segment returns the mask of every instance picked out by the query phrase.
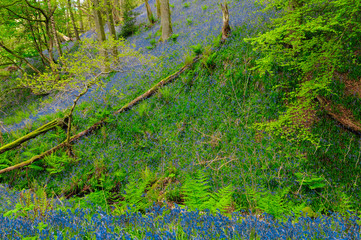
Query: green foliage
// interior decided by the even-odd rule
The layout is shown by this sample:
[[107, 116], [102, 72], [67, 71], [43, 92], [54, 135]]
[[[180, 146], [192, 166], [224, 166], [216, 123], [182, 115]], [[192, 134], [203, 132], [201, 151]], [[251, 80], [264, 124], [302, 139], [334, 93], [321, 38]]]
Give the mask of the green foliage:
[[54, 208], [54, 203], [52, 199], [49, 200], [45, 190], [46, 186], [42, 187], [37, 182], [33, 182], [33, 190], [28, 190], [21, 192], [19, 198], [19, 202], [14, 209], [9, 211], [4, 214], [5, 217], [10, 216], [16, 218], [20, 216], [22, 217], [31, 219], [33, 222], [35, 219], [39, 219], [42, 221], [46, 220], [47, 216], [47, 212]]
[[184, 8], [189, 8], [190, 7], [190, 3], [189, 2], [185, 2], [183, 5]]
[[317, 137], [302, 130], [289, 134], [282, 129], [293, 122], [292, 117], [296, 113], [312, 106], [312, 100], [320, 94], [324, 95], [332, 92], [329, 87], [334, 72], [339, 70], [339, 66], [344, 66], [349, 63], [355, 66], [359, 66], [356, 60], [357, 56], [354, 52], [361, 46], [355, 39], [361, 38], [361, 28], [359, 22], [360, 2], [351, 0], [337, 0], [327, 1], [323, 0], [289, 1], [283, 0], [263, 1], [258, 1], [266, 4], [266, 10], [282, 10], [282, 14], [273, 20], [271, 29], [255, 37], [246, 40], [254, 45], [255, 49], [262, 52], [263, 56], [257, 60], [255, 69], [262, 74], [276, 74], [280, 72], [287, 72], [295, 75], [291, 78], [281, 79], [280, 86], [289, 89], [288, 100], [291, 104], [289, 109], [281, 116], [277, 122], [258, 124], [258, 126], [269, 132], [274, 132], [279, 135], [283, 134], [292, 139], [298, 138], [303, 141], [310, 141], [315, 146]]
[[203, 44], [201, 43], [198, 44], [190, 46], [193, 51], [196, 55], [198, 55], [202, 54], [202, 53], [204, 49]]
[[326, 185], [326, 180], [322, 177], [318, 177], [301, 173], [295, 173], [295, 177], [296, 176], [298, 180], [296, 180], [300, 183], [301, 187], [302, 185], [306, 186], [310, 189], [317, 189], [324, 188]]
[[193, 19], [189, 18], [187, 18], [186, 21], [187, 21], [187, 25], [191, 25], [193, 23]]
[[207, 5], [203, 5], [202, 8], [203, 11], [205, 11], [210, 7]]
[[168, 103], [172, 100], [173, 96], [172, 92], [170, 87], [166, 86], [162, 87], [158, 92], [158, 98], [162, 100], [167, 103]]
[[154, 183], [156, 178], [154, 174], [147, 168], [142, 172], [142, 178], [138, 179], [134, 179], [129, 181], [125, 188], [125, 194], [123, 195], [124, 199], [121, 203], [121, 206], [116, 206], [114, 213], [116, 214], [120, 214], [130, 208], [134, 211], [143, 211], [147, 208], [151, 206], [157, 198], [153, 191], [151, 191], [152, 187], [152, 183]]
[[296, 216], [300, 216], [302, 214], [302, 210], [306, 207], [304, 203], [297, 205], [291, 201], [287, 201], [287, 195], [290, 191], [290, 186], [275, 194], [268, 191], [255, 191], [254, 189], [250, 188], [247, 189], [247, 194], [249, 199], [252, 203], [251, 204], [255, 210], [259, 210], [263, 212], [267, 213], [273, 216], [278, 219], [284, 219], [293, 214]]
[[170, 37], [171, 40], [176, 41], [179, 36], [179, 34], [172, 34]]
[[137, 12], [136, 14], [133, 10], [134, 7], [133, 2], [132, 0], [127, 0], [124, 2], [123, 9], [123, 24], [120, 34], [119, 32], [119, 37], [127, 38], [128, 37], [134, 34], [139, 28], [136, 24], [136, 20]]
[[227, 212], [231, 206], [232, 200], [233, 190], [233, 186], [231, 185], [221, 188], [218, 192], [214, 193], [210, 193], [210, 187], [207, 178], [203, 171], [198, 171], [195, 177], [193, 178], [189, 176], [182, 187], [182, 189], [184, 196], [184, 202], [187, 207], [193, 210], [196, 209], [201, 210], [208, 209], [213, 212], [220, 210], [222, 212]]

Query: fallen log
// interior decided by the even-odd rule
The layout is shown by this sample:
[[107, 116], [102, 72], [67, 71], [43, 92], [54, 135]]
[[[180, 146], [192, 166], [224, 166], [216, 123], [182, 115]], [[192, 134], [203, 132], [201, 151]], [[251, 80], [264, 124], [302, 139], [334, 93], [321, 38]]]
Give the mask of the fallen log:
[[[131, 109], [142, 101], [152, 96], [162, 87], [170, 83], [177, 78], [194, 64], [200, 60], [201, 56], [200, 54], [199, 56], [195, 57], [191, 63], [185, 66], [175, 73], [162, 80], [150, 89], [143, 94], [139, 96], [118, 110], [113, 113], [113, 115], [119, 114], [127, 111]], [[67, 141], [62, 142], [62, 143], [39, 155], [37, 155], [26, 161], [10, 167], [0, 170], [0, 174], [14, 170], [23, 167], [33, 164], [32, 163], [52, 154], [68, 145]], [[101, 127], [107, 123], [108, 118], [104, 118], [91, 126], [87, 129], [75, 135], [70, 138], [69, 143], [72, 143], [84, 136], [88, 135]]]
[[[345, 109], [345, 107], [332, 105], [332, 102], [323, 97], [319, 96], [317, 98], [318, 101], [325, 110], [328, 115], [333, 119], [340, 124], [346, 129], [358, 135], [361, 135], [361, 123], [358, 122], [354, 120], [353, 119], [352, 113]], [[333, 108], [333, 107], [337, 109], [338, 110], [337, 112], [346, 113], [341, 115], [340, 114], [335, 112]]]
[[51, 130], [57, 127], [58, 126], [63, 126], [64, 122], [64, 120], [62, 119], [56, 119], [42, 126], [30, 133], [12, 142], [1, 147], [0, 148], [0, 154], [1, 154], [7, 151], [15, 148], [25, 142]]

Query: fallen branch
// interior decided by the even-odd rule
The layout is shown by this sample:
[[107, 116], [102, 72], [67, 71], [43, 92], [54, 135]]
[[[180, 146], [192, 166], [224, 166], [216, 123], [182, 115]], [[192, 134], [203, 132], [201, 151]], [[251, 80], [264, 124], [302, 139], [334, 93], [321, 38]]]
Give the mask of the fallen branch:
[[[84, 136], [88, 135], [101, 127], [106, 124], [108, 118], [104, 118], [104, 119], [97, 122], [87, 129], [70, 138], [69, 142], [65, 141], [49, 150], [39, 155], [35, 156], [30, 159], [26, 161], [10, 167], [0, 170], [0, 174], [14, 170], [23, 167], [30, 165], [30, 164], [54, 153], [58, 150], [67, 147], [68, 143], [72, 143]], [[182, 73], [188, 69], [199, 60], [202, 56], [196, 56], [190, 64], [186, 65], [177, 72], [160, 81], [153, 87], [143, 94], [139, 96], [129, 103], [125, 105], [120, 109], [114, 112], [113, 115], [119, 114], [127, 111], [131, 109], [142, 101], [154, 95], [159, 89], [167, 84], [171, 83], [174, 79], [178, 78]]]
[[64, 120], [62, 119], [56, 119], [40, 127], [34, 131], [12, 142], [1, 147], [0, 148], [0, 154], [1, 154], [7, 151], [15, 148], [23, 143], [40, 135], [49, 131], [58, 126], [62, 126], [64, 124]]
[[361, 135], [361, 123], [357, 122], [356, 121], [352, 119], [352, 115], [350, 115], [351, 113], [341, 115], [336, 113], [335, 112], [332, 107], [333, 106], [337, 108], [339, 112], [347, 112], [344, 108], [340, 106], [336, 106], [332, 105], [332, 102], [318, 95], [317, 99], [321, 105], [326, 111], [329, 116], [336, 121], [341, 124], [344, 128], [349, 130], [350, 131], [359, 135]]

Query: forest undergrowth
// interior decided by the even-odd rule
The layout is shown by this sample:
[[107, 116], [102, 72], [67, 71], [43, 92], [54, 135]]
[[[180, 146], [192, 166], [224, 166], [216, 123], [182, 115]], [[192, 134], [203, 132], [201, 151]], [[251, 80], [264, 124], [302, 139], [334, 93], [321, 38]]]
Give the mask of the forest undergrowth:
[[[312, 100], [311, 123], [306, 130], [314, 137], [311, 142], [303, 139], [292, 141], [256, 127], [260, 123], [271, 123], [280, 118], [290, 105], [288, 94], [293, 89], [279, 85], [296, 75], [279, 68], [276, 74], [259, 74], [255, 69], [264, 55], [258, 51], [245, 38], [249, 39], [268, 29], [266, 25], [251, 29], [247, 23], [233, 27], [232, 36], [221, 46], [217, 40], [213, 45], [194, 45], [189, 57], [202, 56], [200, 61], [173, 83], [164, 87], [153, 97], [146, 100], [131, 110], [118, 115], [109, 114], [138, 95], [139, 90], [119, 100], [116, 106], [95, 101], [84, 101], [74, 111], [72, 133], [77, 133], [106, 116], [110, 119], [98, 131], [79, 140], [71, 147], [75, 157], [70, 157], [66, 151], [59, 151], [26, 167], [0, 175], [0, 202], [0, 237], [8, 239], [256, 239], [360, 239], [360, 153], [361, 143], [358, 135], [347, 130], [333, 120], [316, 100]], [[59, 127], [54, 130], [0, 155], [0, 169], [4, 168], [26, 160], [62, 142], [66, 137], [64, 130]], [[356, 120], [360, 120], [360, 100], [356, 94], [343, 98], [345, 88], [336, 77], [329, 85], [332, 90], [331, 100], [352, 110]], [[65, 117], [63, 112], [42, 117], [39, 122], [23, 129], [2, 134], [0, 139], [4, 144], [13, 141], [39, 125], [57, 117]]]

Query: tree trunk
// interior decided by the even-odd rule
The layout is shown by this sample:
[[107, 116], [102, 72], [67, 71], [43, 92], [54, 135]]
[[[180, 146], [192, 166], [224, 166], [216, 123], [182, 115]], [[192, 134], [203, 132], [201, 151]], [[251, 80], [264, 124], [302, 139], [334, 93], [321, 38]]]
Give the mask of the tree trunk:
[[69, 11], [70, 16], [74, 31], [76, 39], [79, 41], [80, 41], [79, 33], [77, 28], [76, 23], [72, 9], [71, 0], [67, 0], [67, 4]]
[[227, 3], [223, 4], [225, 5], [220, 4], [221, 6], [223, 18], [222, 36], [222, 37], [221, 41], [223, 42], [229, 37], [231, 30], [231, 29], [229, 25], [229, 13]]
[[169, 39], [173, 32], [172, 30], [171, 19], [169, 3], [169, 0], [160, 0], [161, 12], [161, 21], [162, 35], [160, 41], [165, 41]]
[[[69, 141], [66, 141], [39, 155], [37, 155], [28, 160], [13, 166], [0, 170], [0, 174], [24, 167], [29, 165], [36, 161], [40, 160], [47, 156], [48, 156], [61, 149], [68, 146], [69, 143], [72, 143], [83, 137], [88, 135], [100, 128], [107, 123], [108, 118], [99, 121], [87, 129], [81, 132], [76, 135], [71, 137]], [[190, 64], [186, 65], [178, 71], [157, 83], [156, 85], [143, 94], [139, 96], [129, 103], [125, 105], [120, 109], [113, 113], [113, 115], [119, 114], [128, 111], [141, 102], [149, 98], [158, 92], [160, 88], [170, 83], [177, 78], [194, 64], [200, 60], [201, 56], [196, 56]]]
[[158, 19], [162, 18], [161, 17], [161, 9], [160, 7], [161, 3], [160, 5], [160, 0], [156, 0], [157, 15]]
[[77, 0], [77, 5], [79, 17], [80, 31], [80, 32], [84, 32], [84, 28], [83, 17], [81, 9], [81, 4], [80, 0]]
[[155, 20], [150, 6], [148, 0], [144, 0], [145, 2], [146, 9], [147, 13], [148, 19], [151, 25], [153, 25], [155, 22]]
[[41, 74], [41, 72], [35, 67], [25, 58], [18, 55], [5, 46], [1, 41], [0, 43], [0, 47], [4, 49], [4, 50], [12, 55], [17, 58], [23, 61], [25, 61], [26, 64], [35, 72], [39, 74]]
[[50, 0], [47, 0], [48, 8], [50, 16], [50, 22], [53, 38], [54, 42], [58, 52], [60, 58], [62, 55], [62, 51], [60, 47], [60, 43], [56, 33], [56, 29], [54, 17], [54, 11], [52, 10]]
[[[101, 12], [99, 6], [99, 0], [92, 0], [93, 4], [94, 19], [97, 35], [97, 37], [100, 45], [101, 44], [106, 40], [105, 30], [104, 29], [104, 24], [102, 19]], [[104, 59], [105, 62], [107, 58], [107, 53], [105, 49], [101, 48], [100, 47], [100, 53], [101, 55]], [[106, 72], [107, 70], [106, 66], [104, 65], [102, 66], [101, 67], [101, 71]]]
[[13, 142], [0, 147], [0, 154], [1, 154], [7, 151], [15, 148], [25, 142], [51, 130], [57, 127], [58, 126], [63, 126], [64, 124], [64, 120], [62, 119], [56, 119], [40, 127], [34, 131], [18, 139]]
[[[110, 31], [111, 35], [111, 37], [115, 40], [117, 40], [117, 37], [115, 27], [113, 16], [110, 0], [106, 0], [105, 5], [106, 3], [107, 18]], [[115, 58], [118, 54], [118, 51], [116, 46], [114, 46], [112, 50], [112, 53]]]

